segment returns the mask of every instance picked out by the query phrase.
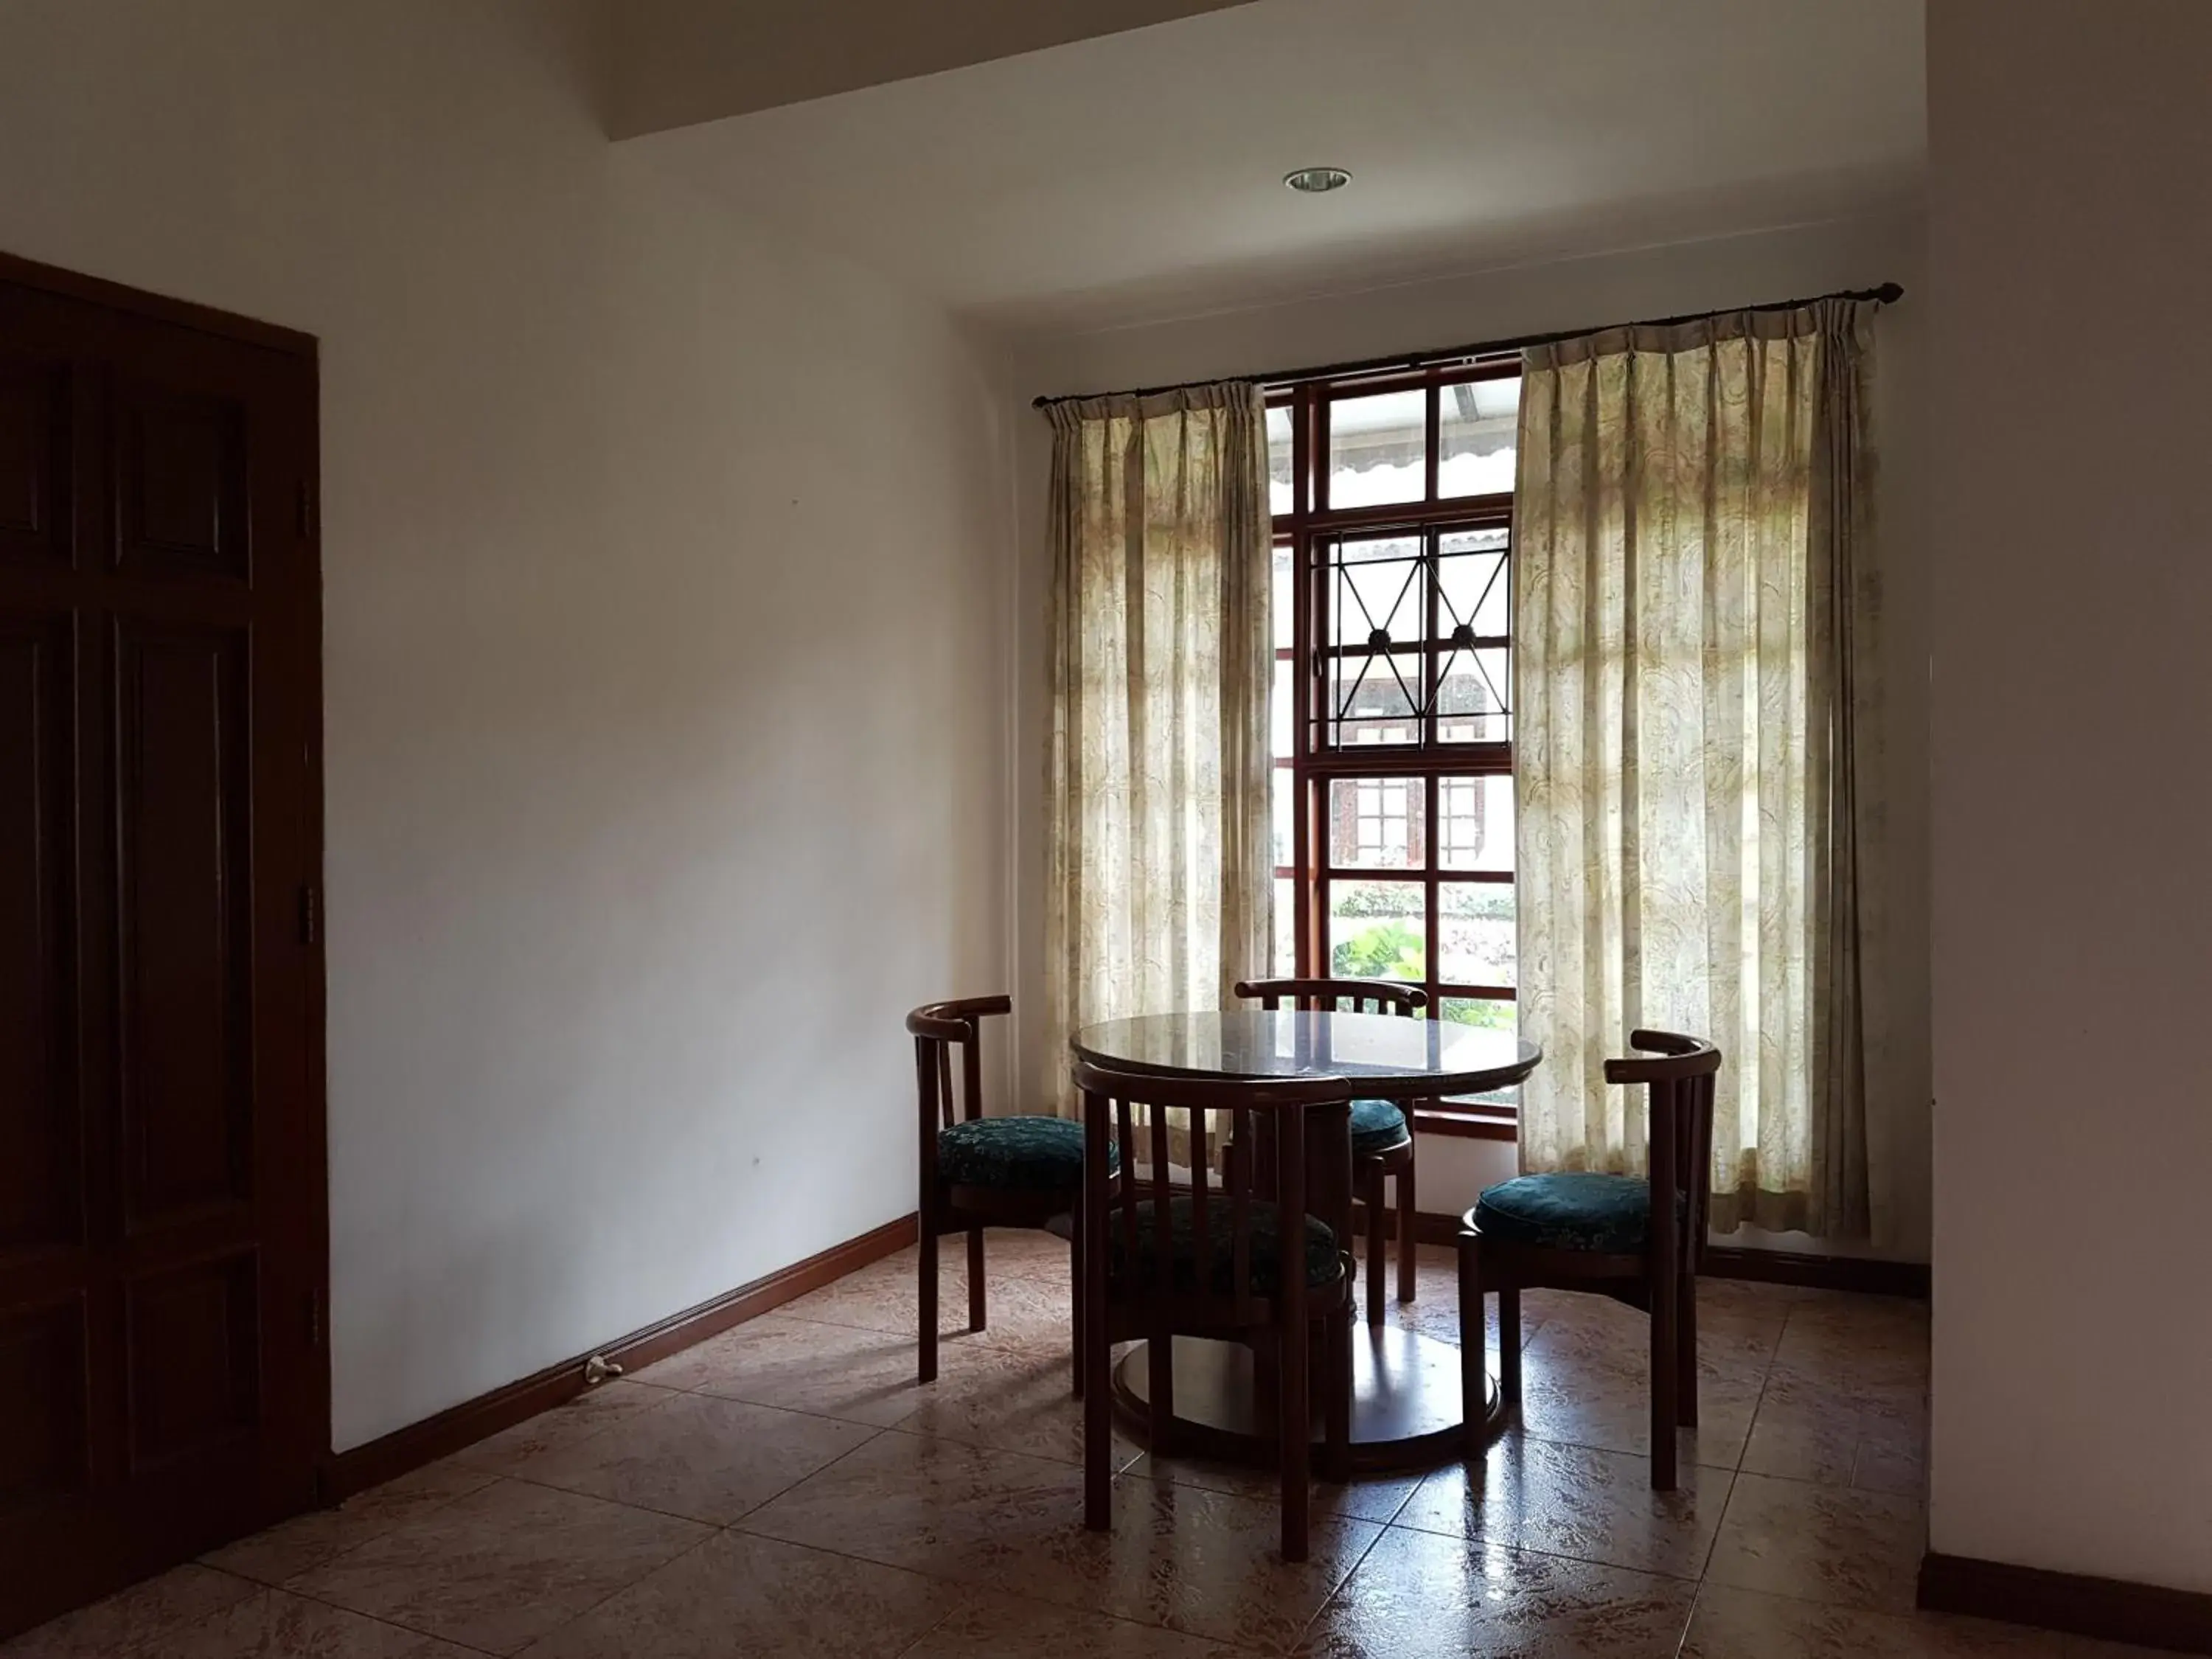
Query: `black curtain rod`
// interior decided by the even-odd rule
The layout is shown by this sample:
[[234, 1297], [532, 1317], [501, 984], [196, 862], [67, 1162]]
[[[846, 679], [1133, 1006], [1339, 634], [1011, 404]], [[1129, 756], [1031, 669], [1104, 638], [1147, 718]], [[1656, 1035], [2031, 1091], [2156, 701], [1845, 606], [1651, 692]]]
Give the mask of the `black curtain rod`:
[[[1417, 369], [1499, 355], [1580, 337], [1621, 326], [1632, 329], [1674, 326], [1717, 316], [1792, 310], [1827, 300], [1868, 301], [1893, 305], [1904, 296], [1904, 287], [1893, 282], [1867, 289], [1840, 291], [1821, 295], [1591, 328], [1564, 330], [1412, 355], [1374, 358], [1259, 374], [1220, 377], [1226, 379], [1250, 380], [1269, 386]], [[1102, 397], [1148, 397], [1181, 389], [1176, 386], [1158, 386], [1118, 392], [1037, 396], [1031, 406], [1041, 409], [1055, 403]]]

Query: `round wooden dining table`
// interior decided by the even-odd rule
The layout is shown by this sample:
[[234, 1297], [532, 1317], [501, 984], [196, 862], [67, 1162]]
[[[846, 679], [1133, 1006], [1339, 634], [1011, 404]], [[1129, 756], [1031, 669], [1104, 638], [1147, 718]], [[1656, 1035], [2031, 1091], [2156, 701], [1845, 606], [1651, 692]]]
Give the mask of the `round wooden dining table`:
[[[1542, 1060], [1541, 1047], [1511, 1033], [1395, 1015], [1245, 1009], [1126, 1018], [1084, 1027], [1071, 1040], [1076, 1056], [1122, 1071], [1172, 1076], [1255, 1080], [1337, 1076], [1352, 1084], [1352, 1097], [1412, 1102], [1492, 1091], [1522, 1081]], [[1382, 1473], [1428, 1468], [1456, 1458], [1465, 1444], [1460, 1355], [1456, 1346], [1395, 1324], [1377, 1329], [1355, 1323], [1350, 1461], [1356, 1472]], [[1237, 1342], [1180, 1336], [1172, 1338], [1176, 1441], [1191, 1453], [1234, 1461], [1272, 1463], [1274, 1437], [1269, 1357]], [[1313, 1211], [1340, 1230], [1350, 1221], [1349, 1127], [1343, 1146], [1314, 1149]], [[1150, 1420], [1147, 1345], [1132, 1346], [1113, 1373], [1115, 1405], [1141, 1433]], [[1494, 1381], [1485, 1403], [1486, 1419], [1494, 1428], [1499, 1409]]]

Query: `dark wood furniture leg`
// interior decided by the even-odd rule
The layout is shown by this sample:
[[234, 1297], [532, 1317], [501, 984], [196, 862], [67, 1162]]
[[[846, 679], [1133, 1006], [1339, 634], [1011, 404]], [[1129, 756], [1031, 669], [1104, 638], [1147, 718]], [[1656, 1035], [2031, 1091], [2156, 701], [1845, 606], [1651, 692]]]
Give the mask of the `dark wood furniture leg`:
[[1678, 1422], [1685, 1428], [1696, 1428], [1698, 1419], [1698, 1380], [1695, 1275], [1686, 1267], [1678, 1274], [1675, 1311], [1678, 1332]]
[[[1418, 1266], [1415, 1234], [1417, 1211], [1416, 1189], [1416, 1157], [1410, 1148], [1395, 1176], [1398, 1250], [1398, 1301], [1404, 1305], [1416, 1302]], [[1407, 1108], [1409, 1133], [1413, 1121], [1411, 1103]]]
[[938, 1374], [939, 1285], [938, 1281], [938, 1237], [930, 1220], [922, 1220], [918, 1242], [918, 1344], [919, 1351], [918, 1381], [925, 1385], [934, 1381]]
[[1367, 1212], [1367, 1229], [1365, 1273], [1365, 1319], [1370, 1328], [1381, 1329], [1385, 1322], [1385, 1294], [1387, 1281], [1387, 1238], [1389, 1222], [1383, 1205], [1388, 1171], [1379, 1160], [1370, 1164], [1364, 1200]]
[[921, 1121], [921, 1149], [917, 1216], [917, 1287], [918, 1291], [917, 1381], [924, 1385], [935, 1381], [938, 1371], [938, 1291], [939, 1182], [936, 1158], [936, 1138], [939, 1124], [938, 1065], [931, 1039], [915, 1033]]
[[1678, 1392], [1680, 1372], [1676, 1306], [1680, 1255], [1680, 1231], [1674, 1223], [1677, 1194], [1676, 1125], [1672, 1085], [1654, 1084], [1650, 1086], [1652, 1137], [1656, 1154], [1650, 1160], [1650, 1214], [1657, 1218], [1650, 1229], [1649, 1267], [1651, 1472], [1653, 1489], [1669, 1492], [1678, 1486]]
[[1517, 1420], [1521, 1405], [1522, 1372], [1520, 1297], [1519, 1287], [1502, 1285], [1498, 1287], [1500, 1365], [1500, 1396], [1505, 1413]]
[[1487, 1454], [1486, 1326], [1478, 1235], [1463, 1230], [1457, 1243], [1457, 1256], [1462, 1408], [1466, 1423], [1466, 1447], [1468, 1462], [1479, 1465]]
[[1326, 1376], [1324, 1408], [1324, 1474], [1328, 1480], [1341, 1486], [1351, 1479], [1351, 1427], [1353, 1382], [1352, 1335], [1354, 1322], [1348, 1309], [1328, 1321], [1327, 1340], [1329, 1365]]
[[987, 1328], [987, 1285], [985, 1268], [985, 1243], [983, 1228], [979, 1225], [969, 1229], [967, 1237], [967, 1260], [969, 1304], [969, 1330], [979, 1334]]
[[1277, 1327], [1280, 1353], [1279, 1445], [1281, 1482], [1281, 1550], [1286, 1562], [1301, 1563], [1309, 1559], [1310, 1486], [1310, 1453], [1311, 1418], [1308, 1368], [1310, 1335], [1305, 1315], [1306, 1277], [1302, 1219], [1306, 1209], [1305, 1133], [1302, 1115], [1285, 1114], [1279, 1126], [1279, 1242], [1277, 1252]]
[[1087, 1171], [1104, 1168], [1108, 1146], [1105, 1104], [1097, 1095], [1085, 1093], [1085, 1107], [1086, 1179], [1078, 1219], [1082, 1236], [1081, 1254], [1084, 1267], [1084, 1313], [1079, 1322], [1082, 1351], [1085, 1528], [1097, 1532], [1111, 1528], [1112, 1434], [1109, 1370], [1110, 1347], [1108, 1293], [1108, 1206], [1104, 1182], [1093, 1180]]
[[1085, 1312], [1088, 1302], [1085, 1264], [1085, 1202], [1079, 1193], [1070, 1227], [1071, 1287], [1074, 1333], [1072, 1389], [1076, 1398], [1082, 1399], [1085, 1391], [1087, 1334]]

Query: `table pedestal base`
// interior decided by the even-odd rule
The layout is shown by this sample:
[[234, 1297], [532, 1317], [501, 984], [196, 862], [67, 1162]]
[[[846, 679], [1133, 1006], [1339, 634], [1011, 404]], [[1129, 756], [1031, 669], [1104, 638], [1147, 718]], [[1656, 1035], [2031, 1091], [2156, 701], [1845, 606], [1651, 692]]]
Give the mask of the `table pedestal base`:
[[[1375, 1332], [1363, 1322], [1354, 1327], [1350, 1461], [1355, 1474], [1388, 1474], [1424, 1470], [1460, 1460], [1465, 1454], [1459, 1348], [1395, 1326]], [[1174, 1437], [1177, 1451], [1196, 1456], [1273, 1467], [1275, 1461], [1276, 1421], [1272, 1403], [1261, 1404], [1261, 1372], [1253, 1350], [1234, 1342], [1179, 1336], [1174, 1338]], [[1115, 1407], [1139, 1436], [1150, 1440], [1151, 1419], [1148, 1344], [1138, 1343], [1114, 1369], [1112, 1393]], [[1485, 1434], [1493, 1437], [1502, 1426], [1503, 1412], [1495, 1382], [1486, 1376]], [[1312, 1464], [1318, 1474], [1323, 1454], [1316, 1374]]]

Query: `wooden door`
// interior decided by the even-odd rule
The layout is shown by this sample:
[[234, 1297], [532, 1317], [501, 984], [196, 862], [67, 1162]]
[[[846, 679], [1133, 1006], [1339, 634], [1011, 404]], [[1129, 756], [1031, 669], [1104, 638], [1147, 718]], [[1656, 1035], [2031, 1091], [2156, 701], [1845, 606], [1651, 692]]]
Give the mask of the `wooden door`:
[[329, 1432], [323, 1306], [327, 1255], [316, 899], [319, 859], [319, 619], [313, 504], [316, 382], [312, 340], [17, 262], [0, 260], [0, 1636], [310, 1504]]

